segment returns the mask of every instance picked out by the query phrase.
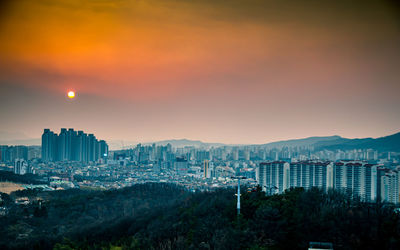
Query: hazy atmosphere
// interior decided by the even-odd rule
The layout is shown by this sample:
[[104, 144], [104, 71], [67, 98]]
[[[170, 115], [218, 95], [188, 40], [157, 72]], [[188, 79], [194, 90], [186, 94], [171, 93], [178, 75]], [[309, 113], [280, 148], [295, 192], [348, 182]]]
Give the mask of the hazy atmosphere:
[[[1, 1], [0, 24], [0, 132], [39, 139], [45, 127], [57, 131], [62, 127], [71, 127], [95, 133], [99, 138], [138, 141], [151, 141], [176, 138], [188, 138], [211, 142], [232, 143], [259, 143], [318, 135], [340, 135], [346, 137], [378, 137], [398, 132], [400, 121], [399, 108], [400, 78], [399, 63], [400, 53], [400, 24], [399, 5], [392, 1], [324, 1], [221, 1], [149, 0], [145, 1], [109, 0], [86, 1], [74, 0], [52, 1], [21, 0], [17, 1]], [[66, 95], [69, 90], [76, 91], [76, 98], [70, 101]]]
[[0, 250], [33, 249], [54, 250], [77, 249], [157, 249], [218, 250], [315, 249], [336, 250], [361, 249], [398, 250], [400, 244], [400, 2], [391, 0], [76, 0], [0, 0]]

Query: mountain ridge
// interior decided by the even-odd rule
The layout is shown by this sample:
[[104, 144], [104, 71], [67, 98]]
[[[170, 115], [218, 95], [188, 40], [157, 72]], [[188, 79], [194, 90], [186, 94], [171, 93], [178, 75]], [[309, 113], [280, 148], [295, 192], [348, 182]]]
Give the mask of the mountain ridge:
[[374, 149], [380, 151], [389, 151], [400, 152], [400, 132], [394, 134], [382, 137], [376, 138], [361, 138], [353, 139], [341, 138], [336, 140], [330, 141], [322, 141], [314, 145], [316, 149], [322, 149], [333, 150], [340, 149], [344, 150], [359, 149]]
[[[200, 148], [206, 148], [226, 146], [231, 147], [237, 146], [242, 147], [246, 146], [257, 147], [261, 147], [269, 149], [275, 148], [311, 146], [318, 150], [335, 150], [339, 149], [343, 150], [360, 149], [374, 149], [380, 151], [387, 151], [400, 152], [400, 132], [394, 134], [376, 138], [366, 137], [368, 138], [357, 138], [351, 139], [342, 137], [338, 135], [328, 136], [316, 136], [297, 139], [285, 140], [272, 142], [261, 144], [229, 144], [204, 142], [200, 140], [193, 140], [184, 138], [182, 139], [173, 139], [141, 143], [143, 145], [150, 145], [154, 144], [159, 145], [164, 145], [171, 144], [172, 147], [187, 147], [185, 146]], [[27, 145], [29, 146], [41, 144], [41, 138], [6, 140], [0, 137], [0, 145]], [[118, 150], [132, 147], [140, 143], [137, 142], [118, 140], [111, 140], [108, 141], [111, 150]]]

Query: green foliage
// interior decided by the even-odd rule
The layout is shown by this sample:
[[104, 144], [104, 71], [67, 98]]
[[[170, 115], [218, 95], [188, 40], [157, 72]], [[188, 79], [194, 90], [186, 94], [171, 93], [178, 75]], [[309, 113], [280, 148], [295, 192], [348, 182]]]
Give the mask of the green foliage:
[[[364, 203], [358, 200], [349, 200], [345, 194], [331, 190], [324, 192], [318, 189], [291, 189], [280, 195], [267, 196], [258, 189], [242, 195], [242, 214], [237, 217], [235, 189], [224, 189], [194, 194], [185, 191], [179, 187], [167, 184], [143, 184], [120, 190], [98, 191], [69, 190], [57, 192], [42, 192], [37, 195], [46, 198], [40, 210], [35, 203], [23, 208], [16, 208], [14, 214], [0, 220], [5, 227], [0, 228], [0, 248], [24, 248], [33, 246], [42, 249], [54, 248], [59, 249], [307, 249], [309, 241], [333, 242], [335, 249], [400, 249], [400, 218], [389, 204], [381, 203]], [[12, 242], [22, 232], [29, 237]]]
[[0, 170], [0, 182], [5, 181], [18, 183], [25, 184], [47, 184], [47, 183], [40, 180], [39, 176], [32, 174], [19, 175], [12, 172]]

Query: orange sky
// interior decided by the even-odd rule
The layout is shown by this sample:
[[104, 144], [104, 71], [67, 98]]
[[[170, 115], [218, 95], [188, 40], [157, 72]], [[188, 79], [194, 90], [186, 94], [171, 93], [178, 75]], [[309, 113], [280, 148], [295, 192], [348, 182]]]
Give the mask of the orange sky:
[[[389, 1], [355, 1], [351, 5], [342, 0], [333, 3], [321, 1], [238, 1], [207, 0], [201, 1], [167, 0], [59, 0], [22, 0], [2, 2], [0, 17], [0, 74], [2, 131], [23, 132], [31, 137], [39, 137], [44, 126], [57, 130], [61, 127], [72, 127], [93, 131], [101, 138], [146, 141], [175, 138], [188, 138], [231, 143], [261, 143], [275, 140], [310, 136], [339, 134], [350, 137], [379, 136], [398, 131], [400, 122], [398, 111], [400, 89], [398, 63], [400, 52], [400, 26], [398, 6]], [[66, 101], [64, 97], [69, 88], [76, 90], [78, 95], [74, 102]]]

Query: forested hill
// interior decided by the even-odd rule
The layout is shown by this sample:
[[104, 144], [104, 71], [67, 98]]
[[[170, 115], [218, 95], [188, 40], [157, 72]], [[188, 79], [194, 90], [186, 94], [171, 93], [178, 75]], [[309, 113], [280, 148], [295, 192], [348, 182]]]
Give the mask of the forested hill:
[[0, 182], [6, 181], [11, 182], [23, 184], [46, 184], [46, 182], [42, 181], [38, 175], [30, 174], [20, 175], [12, 173], [14, 172], [0, 170]]
[[[74, 189], [44, 192], [35, 190], [29, 190], [17, 191], [9, 195], [1, 194], [4, 206], [10, 210], [6, 216], [0, 216], [0, 249], [15, 248], [29, 248], [33, 246], [38, 249], [52, 249], [55, 243], [62, 241], [65, 237], [73, 239], [77, 239], [83, 236], [88, 237], [92, 234], [97, 234], [112, 227], [117, 222], [133, 220], [148, 219], [151, 214], [156, 213], [161, 214], [166, 209], [178, 205], [190, 194], [181, 187], [169, 184], [162, 184], [146, 183], [118, 190], [96, 191]], [[14, 200], [20, 197], [28, 197], [32, 204], [26, 206], [14, 204]], [[39, 200], [44, 201], [39, 209]], [[111, 232], [111, 235], [116, 234], [125, 232]]]
[[109, 191], [90, 191], [72, 190], [60, 192], [34, 193], [16, 192], [8, 200], [19, 196], [42, 197], [45, 201], [41, 210], [34, 204], [25, 208], [20, 207], [6, 217], [0, 217], [0, 248], [81, 249], [107, 249], [118, 247], [125, 249], [307, 249], [309, 241], [332, 242], [335, 249], [400, 249], [400, 218], [391, 205], [379, 203], [369, 204], [349, 199], [343, 194], [333, 191], [326, 193], [318, 189], [305, 190], [301, 189], [293, 189], [283, 194], [266, 197], [259, 189], [246, 192], [242, 195], [242, 214], [237, 218], [236, 211], [236, 198], [234, 190], [224, 189], [200, 193], [190, 193], [177, 186], [166, 184], [143, 184], [119, 190]]

